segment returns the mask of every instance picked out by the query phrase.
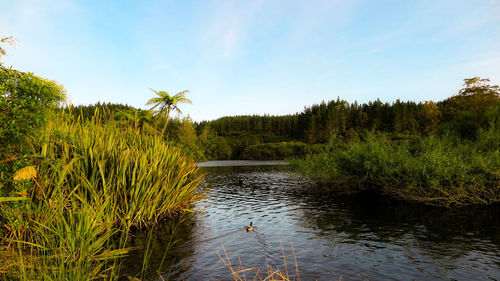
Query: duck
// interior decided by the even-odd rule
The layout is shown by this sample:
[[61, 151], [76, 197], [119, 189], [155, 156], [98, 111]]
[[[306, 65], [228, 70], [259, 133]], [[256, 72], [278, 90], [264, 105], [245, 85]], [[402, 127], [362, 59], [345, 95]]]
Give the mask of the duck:
[[252, 226], [252, 222], [250, 222], [249, 226], [246, 226], [247, 233], [248, 232], [249, 232], [253, 230], [254, 230], [254, 226]]

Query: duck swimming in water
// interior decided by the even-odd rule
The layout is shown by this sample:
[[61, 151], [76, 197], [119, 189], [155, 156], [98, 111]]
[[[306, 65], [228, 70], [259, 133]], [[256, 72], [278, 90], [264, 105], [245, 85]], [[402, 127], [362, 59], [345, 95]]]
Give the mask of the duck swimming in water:
[[250, 231], [254, 230], [254, 226], [253, 228], [252, 223], [251, 221], [249, 226], [246, 226], [246, 227], [247, 232], [251, 232]]

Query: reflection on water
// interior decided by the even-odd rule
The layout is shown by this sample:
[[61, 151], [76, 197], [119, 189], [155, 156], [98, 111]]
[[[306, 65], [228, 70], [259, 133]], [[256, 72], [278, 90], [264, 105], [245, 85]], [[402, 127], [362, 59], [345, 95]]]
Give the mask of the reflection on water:
[[[121, 268], [120, 272], [122, 276], [121, 281], [130, 280], [129, 277], [135, 277], [141, 280], [156, 280], [160, 273], [165, 280], [181, 280], [181, 276], [190, 269], [193, 263], [192, 258], [194, 254], [194, 245], [193, 228], [196, 222], [192, 219], [186, 218], [180, 218], [180, 219], [166, 223], [158, 228], [131, 234], [128, 243], [130, 247], [137, 248], [129, 256], [121, 262]], [[144, 258], [145, 254], [147, 258]]]
[[225, 167], [232, 166], [230, 167], [245, 166], [268, 166], [285, 165], [289, 165], [289, 163], [285, 161], [279, 160], [271, 160], [267, 161], [255, 160], [218, 160], [214, 161], [201, 162], [196, 166], [203, 167]]
[[[500, 206], [454, 210], [416, 205], [367, 195], [352, 197], [335, 196], [316, 190], [305, 180], [291, 176], [289, 166], [253, 166], [249, 167], [216, 167], [204, 168], [207, 173], [206, 180], [211, 187], [210, 198], [199, 203], [198, 207], [205, 211], [197, 214], [181, 226], [175, 237], [178, 241], [168, 253], [168, 268], [164, 265], [161, 271], [165, 273], [170, 266], [173, 279], [204, 280], [231, 280], [231, 275], [216, 255], [224, 246], [233, 263], [237, 263], [239, 256], [244, 266], [265, 269], [266, 261], [275, 268], [281, 267], [282, 263], [280, 241], [293, 243], [299, 266], [302, 280], [338, 280], [342, 274], [343, 280], [424, 280], [500, 280]], [[150, 263], [160, 264], [168, 236], [168, 231], [157, 231], [156, 236], [157, 244]], [[247, 233], [245, 227], [252, 220], [257, 230]], [[131, 268], [133, 263], [133, 257], [128, 260]], [[284, 248], [289, 254], [289, 246]]]

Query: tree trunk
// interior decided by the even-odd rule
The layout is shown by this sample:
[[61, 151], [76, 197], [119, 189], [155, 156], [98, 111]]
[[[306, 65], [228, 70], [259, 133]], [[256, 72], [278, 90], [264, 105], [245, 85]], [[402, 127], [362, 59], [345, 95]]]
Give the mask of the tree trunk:
[[164, 126], [162, 130], [162, 138], [165, 134], [165, 132], [168, 124], [169, 118], [170, 109], [168, 109], [166, 113], [166, 121]]

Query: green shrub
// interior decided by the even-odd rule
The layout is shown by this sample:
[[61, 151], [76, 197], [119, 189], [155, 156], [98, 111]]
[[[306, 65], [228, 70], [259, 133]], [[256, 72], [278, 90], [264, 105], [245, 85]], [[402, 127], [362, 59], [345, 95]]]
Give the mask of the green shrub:
[[226, 142], [225, 138], [216, 136], [201, 141], [201, 145], [204, 149], [206, 158], [212, 160], [227, 160], [231, 158], [232, 152], [231, 146]]
[[47, 110], [54, 107], [57, 102], [64, 100], [65, 96], [63, 88], [55, 82], [35, 76], [34, 74], [22, 72], [0, 66], [0, 113], [0, 141], [0, 160], [17, 153], [19, 151], [27, 152], [23, 147], [28, 145], [29, 142], [39, 134], [41, 127], [47, 120]]
[[63, 101], [65, 97], [65, 93], [62, 87], [55, 82], [41, 78], [30, 73], [22, 72], [5, 67], [0, 64], [0, 196], [12, 196], [14, 192], [20, 192], [11, 182], [14, 172], [26, 166], [30, 165], [32, 145], [37, 139], [40, 133], [41, 128], [47, 120], [48, 110], [54, 107], [57, 102]]
[[367, 135], [363, 141], [336, 146], [328, 152], [310, 156], [305, 160], [295, 160], [302, 172], [319, 182], [330, 185], [333, 189], [348, 192], [356, 192], [362, 190], [370, 189], [404, 199], [438, 205], [447, 205], [487, 204], [500, 201], [500, 141], [499, 132], [493, 128], [488, 131], [479, 134], [475, 142], [461, 139], [450, 135], [429, 137], [418, 140], [402, 140], [394, 143], [387, 135], [371, 133]]
[[280, 142], [278, 143], [268, 143], [252, 145], [248, 146], [244, 151], [242, 155], [242, 159], [259, 160], [275, 160], [288, 158], [293, 157], [302, 157], [306, 152], [307, 145], [301, 142]]

